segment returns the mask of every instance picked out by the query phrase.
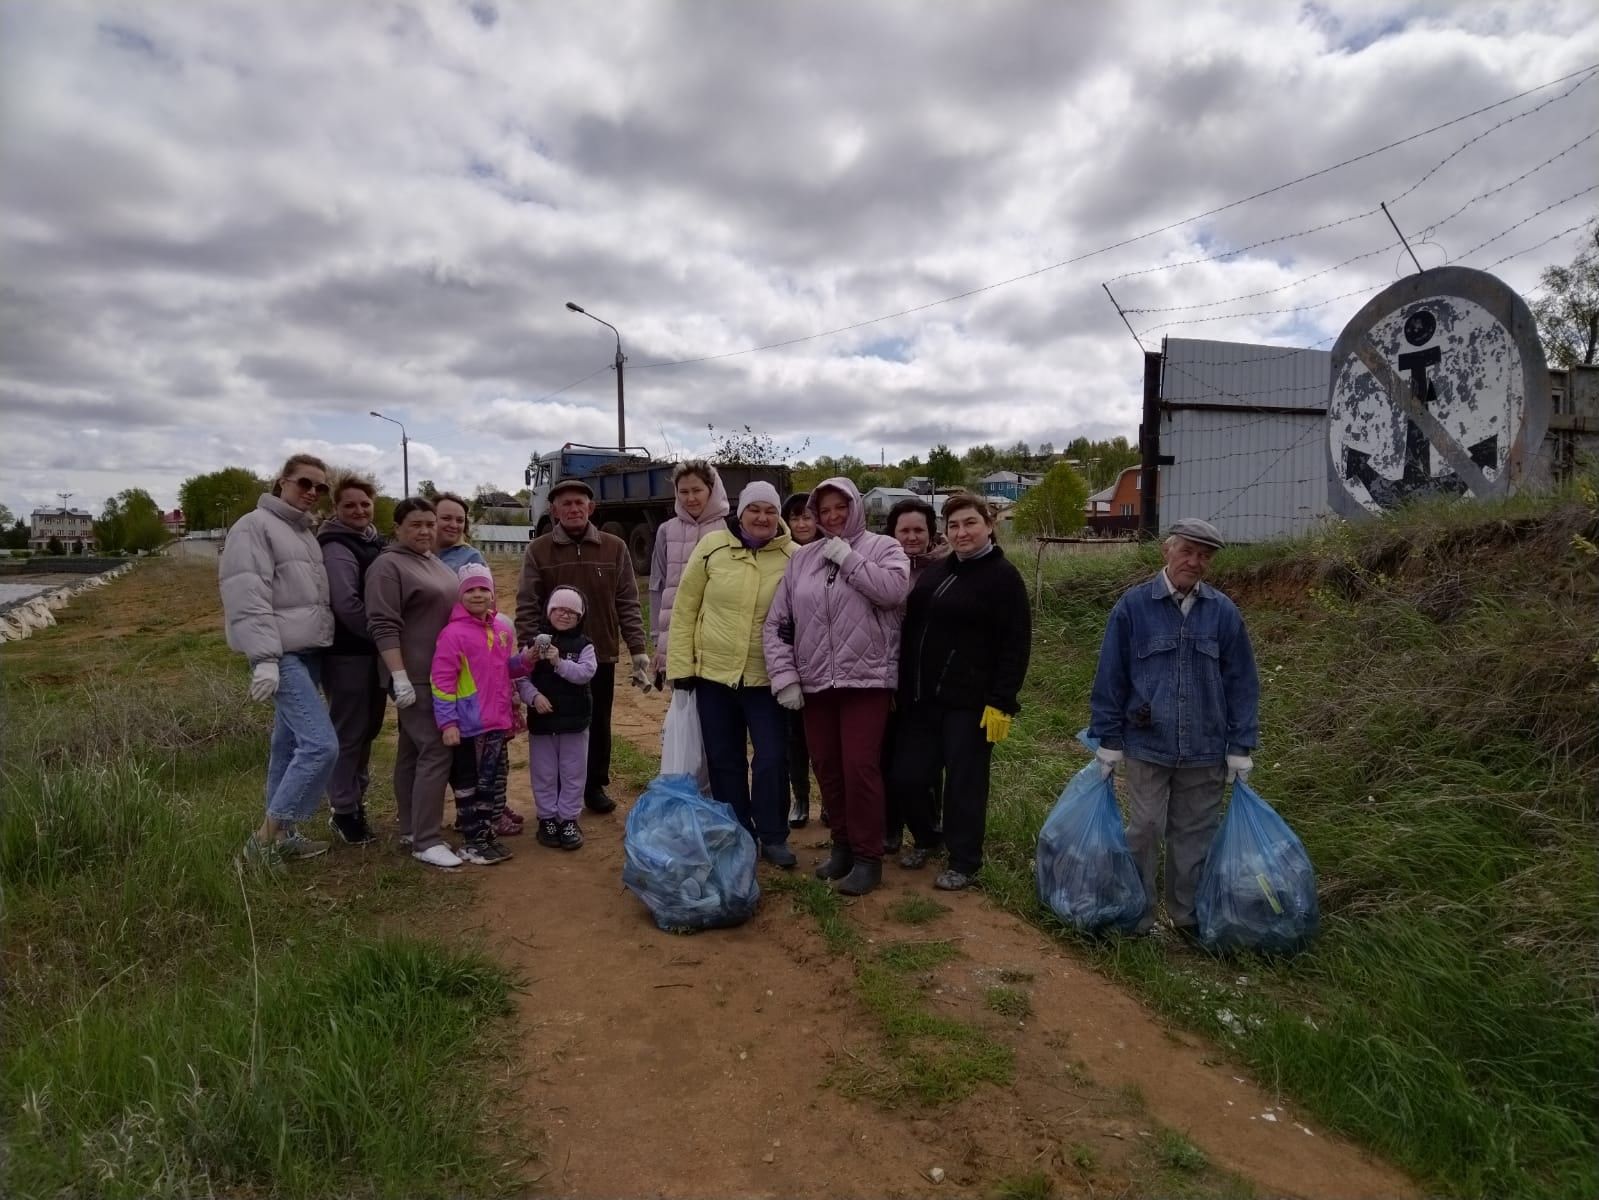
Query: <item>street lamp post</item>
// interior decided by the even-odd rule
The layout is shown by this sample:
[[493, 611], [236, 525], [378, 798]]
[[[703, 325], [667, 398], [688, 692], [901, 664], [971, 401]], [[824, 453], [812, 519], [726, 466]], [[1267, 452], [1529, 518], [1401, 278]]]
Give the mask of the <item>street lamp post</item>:
[[396, 424], [401, 429], [402, 443], [402, 453], [403, 487], [404, 497], [410, 497], [408, 458], [408, 437], [403, 423], [374, 410], [369, 412], [370, 416]]
[[614, 366], [616, 374], [618, 435], [618, 450], [626, 450], [624, 391], [624, 374], [623, 367], [626, 360], [622, 350], [619, 331], [614, 326], [584, 309], [574, 302], [568, 301], [565, 308], [580, 314], [586, 315], [609, 328], [616, 336], [616, 344]]

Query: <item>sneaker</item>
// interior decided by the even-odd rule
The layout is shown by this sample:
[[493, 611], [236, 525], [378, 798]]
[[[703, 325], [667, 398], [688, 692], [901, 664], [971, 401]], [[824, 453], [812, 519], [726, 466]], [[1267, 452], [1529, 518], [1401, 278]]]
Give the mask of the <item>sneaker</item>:
[[240, 854], [240, 859], [245, 866], [261, 870], [276, 872], [282, 872], [285, 866], [283, 857], [276, 844], [261, 842], [253, 833], [247, 840]]
[[931, 854], [930, 850], [919, 847], [913, 845], [904, 849], [899, 859], [899, 864], [902, 869], [911, 870], [917, 870], [923, 868], [929, 860]]
[[330, 817], [330, 827], [342, 842], [348, 845], [366, 845], [376, 840], [367, 820], [365, 813], [358, 810], [352, 813], [333, 812]]
[[553, 848], [562, 848], [561, 829], [561, 823], [552, 818], [539, 820], [536, 835], [536, 841], [543, 846]]
[[934, 887], [939, 890], [952, 891], [966, 890], [976, 882], [975, 877], [950, 868], [945, 870], [938, 875], [934, 882]]
[[496, 837], [517, 836], [523, 834], [523, 820], [508, 810], [496, 818], [492, 826], [493, 831]]
[[801, 800], [796, 798], [792, 801], [788, 816], [788, 824], [791, 829], [797, 829], [807, 827], [809, 820], [809, 800]]
[[584, 800], [585, 807], [597, 814], [605, 814], [614, 811], [616, 804], [601, 787], [586, 792]]
[[399, 846], [403, 849], [409, 849], [415, 843], [412, 835], [406, 834], [402, 834], [399, 839]]
[[503, 862], [508, 860], [514, 855], [510, 849], [496, 839], [491, 839], [486, 843], [482, 844], [480, 848], [487, 854], [492, 856], [495, 863]]
[[463, 843], [455, 853], [466, 863], [482, 866], [496, 865], [503, 860], [494, 850], [497, 843], [482, 841], [468, 841]]
[[462, 866], [462, 860], [446, 844], [440, 843], [421, 851], [413, 851], [412, 857], [418, 861], [430, 866], [441, 869], [452, 869]]
[[329, 842], [307, 838], [294, 827], [288, 827], [278, 840], [277, 847], [284, 860], [302, 860], [316, 857], [326, 853], [329, 849]]
[[514, 826], [517, 833], [521, 832], [525, 823], [525, 819], [521, 814], [507, 806], [496, 820]]
[[558, 845], [564, 850], [575, 850], [581, 847], [584, 841], [583, 835], [578, 824], [575, 820], [567, 820], [560, 823], [558, 833]]
[[797, 858], [793, 851], [784, 843], [770, 843], [760, 845], [760, 856], [773, 865], [786, 870], [794, 868], [797, 864]]

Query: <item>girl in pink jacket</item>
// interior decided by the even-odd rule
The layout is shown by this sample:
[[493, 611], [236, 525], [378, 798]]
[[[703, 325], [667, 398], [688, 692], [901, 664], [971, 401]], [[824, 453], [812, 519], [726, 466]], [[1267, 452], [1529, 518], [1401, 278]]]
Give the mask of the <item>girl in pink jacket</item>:
[[456, 826], [465, 838], [458, 855], [476, 865], [497, 865], [512, 854], [495, 836], [492, 810], [505, 761], [504, 745], [517, 729], [519, 715], [512, 680], [529, 676], [528, 661], [514, 653], [515, 635], [511, 621], [496, 612], [493, 576], [486, 565], [471, 562], [459, 571], [458, 601], [437, 640], [430, 675], [435, 718], [445, 745], [452, 748], [451, 783], [457, 806]]
[[846, 895], [864, 895], [880, 883], [884, 838], [884, 793], [881, 764], [884, 735], [898, 676], [901, 609], [909, 589], [909, 560], [895, 539], [867, 532], [860, 495], [853, 481], [842, 477], [825, 480], [812, 493], [809, 504], [822, 535], [792, 555], [763, 628], [763, 646], [772, 690], [783, 707], [804, 711], [805, 733], [832, 837], [831, 857], [815, 873]]

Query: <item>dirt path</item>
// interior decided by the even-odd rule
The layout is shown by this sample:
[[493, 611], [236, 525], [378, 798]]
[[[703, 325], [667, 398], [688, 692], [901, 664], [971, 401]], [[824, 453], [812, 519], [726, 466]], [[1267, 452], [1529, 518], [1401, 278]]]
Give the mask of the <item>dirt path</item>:
[[[889, 920], [886, 907], [912, 890], [932, 897], [931, 874], [887, 868], [883, 889], [853, 906], [851, 915], [875, 941], [931, 936], [957, 940], [963, 955], [939, 968], [927, 992], [944, 1013], [999, 1032], [1015, 1051], [1015, 1082], [1002, 1090], [986, 1084], [964, 1101], [937, 1112], [907, 1107], [888, 1112], [827, 1085], [834, 1067], [868, 1061], [882, 1038], [854, 991], [854, 967], [828, 951], [811, 920], [769, 890], [755, 919], [741, 928], [685, 938], [662, 934], [620, 882], [625, 793], [614, 788], [622, 804], [615, 816], [586, 818], [587, 846], [571, 855], [516, 839], [517, 858], [497, 870], [473, 873], [485, 937], [493, 951], [532, 982], [520, 1001], [527, 1119], [547, 1137], [538, 1191], [570, 1196], [917, 1196], [947, 1193], [986, 1195], [1001, 1178], [1043, 1170], [1054, 1178], [1058, 1195], [1140, 1195], [1155, 1185], [1149, 1158], [1160, 1125], [1182, 1131], [1216, 1166], [1243, 1176], [1264, 1196], [1351, 1198], [1414, 1195], [1408, 1179], [1331, 1135], [1224, 1063], [1218, 1050], [1166, 1028], [1134, 1000], [1031, 927], [970, 894], [941, 898], [952, 910], [921, 934]], [[617, 697], [617, 732], [654, 753], [664, 702], [625, 690]], [[1027, 980], [1034, 1014], [1020, 1023], [988, 1011], [983, 994], [1002, 972]], [[517, 747], [512, 804], [531, 812], [524, 742]], [[796, 840], [803, 868], [819, 857], [822, 834], [813, 825]], [[928, 1176], [936, 1165], [946, 1174], [941, 1186]]]

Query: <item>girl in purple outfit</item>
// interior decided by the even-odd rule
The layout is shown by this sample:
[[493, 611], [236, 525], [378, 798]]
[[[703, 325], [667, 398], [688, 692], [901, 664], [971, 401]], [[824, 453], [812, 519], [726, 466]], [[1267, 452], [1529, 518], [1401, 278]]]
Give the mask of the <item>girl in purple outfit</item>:
[[580, 631], [586, 606], [582, 595], [571, 587], [558, 587], [549, 596], [544, 625], [527, 655], [533, 669], [529, 678], [517, 684], [528, 711], [530, 770], [538, 826], [536, 841], [547, 847], [576, 851], [584, 842], [577, 819], [582, 807], [586, 781], [589, 728], [593, 707], [589, 683], [597, 671], [598, 661], [592, 642]]

